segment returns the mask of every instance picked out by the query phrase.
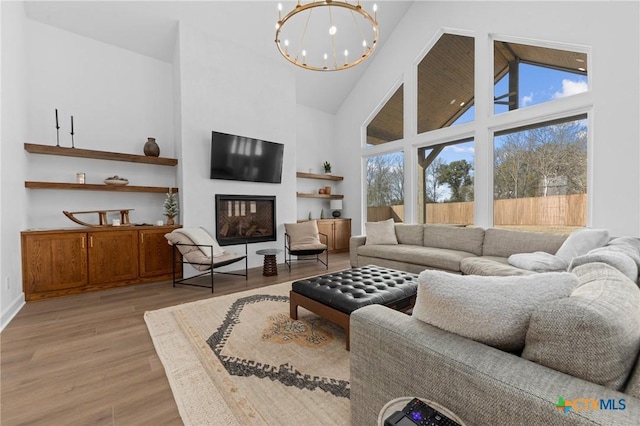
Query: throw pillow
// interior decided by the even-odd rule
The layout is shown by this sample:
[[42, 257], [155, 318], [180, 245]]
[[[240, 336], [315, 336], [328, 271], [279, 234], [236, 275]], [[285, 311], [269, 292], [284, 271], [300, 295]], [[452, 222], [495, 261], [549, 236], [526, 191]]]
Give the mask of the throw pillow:
[[442, 329], [505, 351], [519, 351], [523, 348], [531, 314], [538, 305], [544, 302], [567, 297], [579, 282], [574, 274], [563, 272], [554, 272], [508, 277], [474, 276], [470, 275], [462, 276], [440, 271], [425, 270], [419, 275], [417, 295], [413, 317]]
[[564, 373], [617, 390], [621, 389], [630, 373], [640, 349], [640, 289], [617, 269], [602, 263], [588, 263], [577, 267], [573, 271], [579, 279], [579, 285], [572, 293], [570, 297], [547, 302], [536, 309], [532, 316], [522, 356], [532, 361]]
[[295, 223], [291, 223], [285, 224], [285, 231], [289, 236], [290, 247], [293, 248], [305, 246], [308, 247], [315, 246], [319, 247], [320, 246], [326, 247], [319, 241], [319, 231], [315, 219], [310, 221]]
[[201, 245], [197, 248], [200, 249], [206, 257], [215, 257], [223, 255], [225, 250], [220, 247], [215, 239], [203, 228], [199, 227], [193, 228], [180, 228], [173, 231], [174, 232], [186, 235], [192, 242], [192, 244]]
[[610, 247], [608, 246], [592, 250], [585, 255], [574, 258], [571, 263], [569, 269], [570, 272], [574, 270], [578, 266], [589, 263], [598, 262], [604, 263], [617, 269], [633, 281], [636, 282], [638, 278], [638, 267], [635, 261], [619, 247]]
[[365, 245], [383, 244], [384, 245], [397, 245], [398, 243], [395, 231], [394, 219], [388, 219], [388, 220], [377, 222], [365, 222], [366, 238]]
[[509, 256], [508, 261], [510, 265], [523, 269], [538, 272], [566, 271], [568, 264], [563, 259], [550, 253], [538, 251], [533, 253], [520, 253]]
[[595, 229], [585, 228], [572, 233], [565, 241], [556, 253], [556, 256], [560, 257], [568, 264], [576, 257], [586, 254], [591, 250], [596, 248], [605, 246], [609, 239], [609, 232], [604, 229]]

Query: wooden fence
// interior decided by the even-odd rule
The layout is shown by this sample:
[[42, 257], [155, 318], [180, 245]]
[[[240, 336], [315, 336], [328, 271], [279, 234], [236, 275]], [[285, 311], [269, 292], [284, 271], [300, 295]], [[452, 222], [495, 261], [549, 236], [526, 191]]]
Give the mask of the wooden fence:
[[[578, 194], [574, 195], [561, 195], [541, 197], [495, 200], [494, 205], [494, 226], [586, 226], [586, 194]], [[426, 223], [474, 224], [474, 202], [461, 202], [459, 203], [426, 203]], [[367, 207], [367, 221], [378, 221], [393, 218], [397, 222], [402, 222], [404, 218], [404, 206]]]

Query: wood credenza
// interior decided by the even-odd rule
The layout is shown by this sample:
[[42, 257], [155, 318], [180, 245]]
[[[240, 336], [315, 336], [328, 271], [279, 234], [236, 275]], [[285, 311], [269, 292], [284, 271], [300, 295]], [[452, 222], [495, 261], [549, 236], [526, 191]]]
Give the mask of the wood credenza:
[[[180, 226], [108, 226], [104, 227], [21, 231], [23, 286], [26, 300], [30, 301], [116, 287], [156, 281], [168, 280], [172, 278], [172, 249], [163, 235]], [[181, 268], [181, 262], [177, 262], [176, 267]]]
[[338, 218], [336, 219], [318, 219], [317, 222], [319, 232], [328, 235], [328, 250], [330, 253], [339, 252], [345, 252], [349, 250], [349, 242], [351, 235], [351, 218]]

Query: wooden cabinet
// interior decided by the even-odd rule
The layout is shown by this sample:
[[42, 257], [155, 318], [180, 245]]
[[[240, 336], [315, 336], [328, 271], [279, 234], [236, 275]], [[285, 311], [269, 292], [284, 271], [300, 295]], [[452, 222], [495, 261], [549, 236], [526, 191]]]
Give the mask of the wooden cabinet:
[[319, 232], [328, 235], [328, 250], [330, 253], [335, 252], [344, 252], [349, 250], [349, 240], [351, 236], [351, 219], [347, 218], [341, 218], [337, 219], [321, 219], [317, 221]]
[[100, 232], [88, 232], [89, 244], [89, 254], [88, 258], [89, 272], [89, 284], [92, 285], [115, 282], [134, 280], [138, 278], [138, 231], [127, 227], [131, 230]]
[[172, 279], [172, 252], [171, 247], [164, 238], [164, 234], [177, 228], [177, 226], [130, 226], [118, 228], [109, 226], [98, 228], [35, 231], [25, 231], [21, 233], [22, 249], [23, 287], [27, 301], [49, 298], [126, 285]]
[[87, 252], [87, 238], [86, 233], [47, 233], [22, 236], [22, 253], [23, 287], [29, 301], [29, 295], [46, 294], [54, 292], [60, 295], [73, 293], [87, 285], [88, 281]]
[[[166, 229], [146, 229], [139, 231], [139, 273], [140, 277], [153, 277], [172, 274], [172, 250], [163, 234], [170, 232]], [[183, 262], [178, 262], [175, 267], [181, 268]]]

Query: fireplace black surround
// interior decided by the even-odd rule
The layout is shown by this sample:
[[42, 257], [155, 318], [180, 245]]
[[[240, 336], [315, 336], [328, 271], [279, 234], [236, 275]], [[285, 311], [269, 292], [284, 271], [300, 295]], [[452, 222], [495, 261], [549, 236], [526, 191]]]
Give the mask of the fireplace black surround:
[[276, 241], [276, 196], [240, 195], [231, 195], [215, 194], [216, 222], [216, 238], [220, 246], [224, 246], [245, 243], [243, 242], [254, 243], [269, 241]]

